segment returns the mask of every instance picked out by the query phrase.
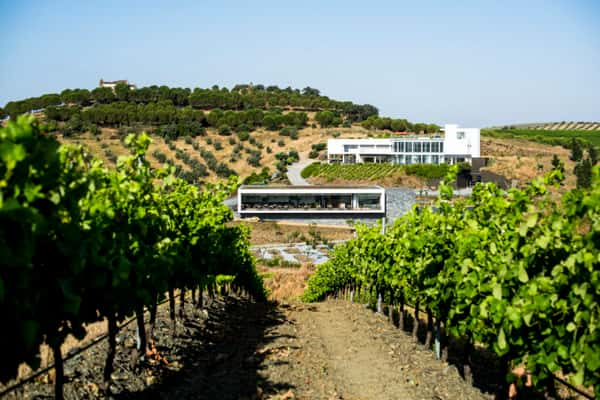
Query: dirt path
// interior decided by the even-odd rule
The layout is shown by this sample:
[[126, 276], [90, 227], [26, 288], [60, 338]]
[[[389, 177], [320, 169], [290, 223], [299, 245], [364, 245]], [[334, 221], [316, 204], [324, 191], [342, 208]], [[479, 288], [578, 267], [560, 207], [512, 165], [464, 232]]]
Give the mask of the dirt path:
[[[492, 397], [483, 394], [477, 389], [465, 383], [455, 368], [434, 359], [432, 353], [414, 342], [411, 338], [388, 323], [385, 317], [376, 314], [360, 305], [337, 301], [332, 301], [313, 305], [295, 304], [281, 308], [285, 316], [285, 322], [273, 328], [272, 334], [279, 337], [268, 346], [278, 351], [270, 351], [262, 364], [263, 370], [259, 373], [267, 382], [292, 388], [286, 395], [301, 399], [398, 399], [482, 399]], [[279, 393], [280, 398], [285, 398], [286, 393]]]
[[[340, 301], [331, 301], [315, 304], [292, 303], [288, 304], [256, 303], [235, 297], [215, 298], [201, 314], [194, 315], [190, 304], [186, 312], [190, 318], [177, 323], [177, 337], [171, 337], [167, 308], [160, 307], [157, 324], [157, 349], [169, 363], [153, 362], [135, 369], [127, 367], [135, 341], [133, 327], [127, 328], [118, 335], [117, 356], [111, 389], [115, 399], [177, 399], [286, 400], [299, 399], [322, 400], [487, 399], [492, 397], [465, 383], [455, 368], [435, 359], [431, 351], [424, 348], [405, 333], [398, 330], [384, 318], [361, 305]], [[101, 378], [107, 343], [103, 342], [65, 363], [65, 399], [94, 399], [103, 397]], [[51, 378], [45, 376], [7, 395], [7, 399], [50, 399], [52, 392]]]

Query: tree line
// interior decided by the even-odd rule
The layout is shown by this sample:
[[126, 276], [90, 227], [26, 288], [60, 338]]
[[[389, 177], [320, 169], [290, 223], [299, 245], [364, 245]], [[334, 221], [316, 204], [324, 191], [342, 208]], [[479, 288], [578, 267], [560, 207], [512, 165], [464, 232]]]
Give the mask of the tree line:
[[360, 124], [366, 129], [389, 130], [397, 132], [431, 133], [436, 133], [441, 131], [441, 127], [435, 124], [417, 123], [412, 123], [405, 119], [395, 119], [384, 117], [370, 116]]
[[35, 110], [40, 110], [50, 106], [62, 105], [87, 107], [93, 104], [108, 104], [118, 102], [128, 102], [136, 104], [158, 103], [168, 101], [176, 107], [184, 107], [189, 106], [195, 109], [212, 109], [219, 108], [225, 110], [267, 109], [280, 108], [297, 108], [307, 111], [334, 110], [343, 114], [345, 118], [352, 122], [359, 122], [371, 116], [379, 114], [377, 108], [368, 104], [360, 105], [347, 101], [337, 101], [321, 95], [319, 90], [308, 87], [302, 90], [289, 88], [281, 89], [276, 86], [250, 85], [237, 85], [231, 89], [215, 86], [209, 89], [199, 88], [192, 89], [186, 88], [172, 88], [165, 86], [150, 86], [137, 89], [130, 89], [128, 85], [120, 83], [113, 89], [106, 87], [98, 87], [92, 90], [84, 89], [65, 89], [59, 94], [49, 94], [17, 101], [8, 102], [4, 108], [6, 114], [12, 117]]

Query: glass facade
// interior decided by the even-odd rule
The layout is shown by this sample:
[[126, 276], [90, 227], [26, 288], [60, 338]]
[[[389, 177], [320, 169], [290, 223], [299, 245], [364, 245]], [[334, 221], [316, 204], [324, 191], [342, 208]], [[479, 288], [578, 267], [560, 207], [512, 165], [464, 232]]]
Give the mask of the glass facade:
[[368, 194], [260, 194], [242, 194], [241, 199], [241, 209], [247, 211], [267, 211], [272, 210], [281, 212], [299, 210], [317, 210], [321, 211], [330, 210], [344, 211], [377, 210], [381, 210], [381, 195], [376, 193]]

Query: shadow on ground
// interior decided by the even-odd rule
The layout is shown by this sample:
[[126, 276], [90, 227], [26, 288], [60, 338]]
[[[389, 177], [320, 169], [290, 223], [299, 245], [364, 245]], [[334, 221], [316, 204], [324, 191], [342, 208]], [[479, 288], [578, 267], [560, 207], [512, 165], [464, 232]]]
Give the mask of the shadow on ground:
[[[113, 398], [122, 399], [250, 399], [259, 397], [263, 393], [280, 392], [295, 388], [289, 384], [265, 380], [260, 374], [261, 364], [269, 352], [263, 348], [279, 337], [269, 333], [274, 327], [285, 322], [285, 317], [279, 312], [275, 303], [256, 303], [241, 299], [227, 297], [216, 301], [223, 302], [222, 306], [212, 307], [208, 318], [203, 324], [194, 319], [187, 320], [182, 327], [175, 348], [168, 351], [177, 358], [180, 369], [172, 371], [163, 367], [158, 372], [157, 382], [140, 391], [122, 390]], [[151, 377], [154, 372], [152, 367], [143, 367], [137, 372]]]

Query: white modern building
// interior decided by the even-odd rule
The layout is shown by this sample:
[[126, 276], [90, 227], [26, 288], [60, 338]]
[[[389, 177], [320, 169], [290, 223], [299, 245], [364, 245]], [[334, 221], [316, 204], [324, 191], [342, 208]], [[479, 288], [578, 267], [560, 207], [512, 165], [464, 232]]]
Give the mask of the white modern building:
[[383, 163], [410, 164], [429, 163], [433, 164], [466, 162], [471, 163], [473, 158], [480, 158], [480, 128], [461, 128], [457, 125], [448, 124], [444, 127], [442, 135], [427, 136], [423, 135], [402, 136], [379, 139], [370, 138], [360, 139], [328, 139], [328, 163], [352, 164], [357, 163]]
[[281, 186], [243, 185], [238, 189], [237, 210], [241, 217], [258, 216], [256, 217], [291, 216], [301, 217], [307, 215], [316, 217], [339, 218], [380, 218], [385, 216], [386, 209], [385, 188], [378, 186]]

